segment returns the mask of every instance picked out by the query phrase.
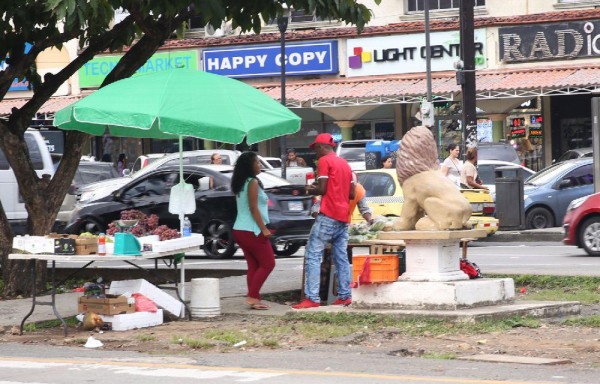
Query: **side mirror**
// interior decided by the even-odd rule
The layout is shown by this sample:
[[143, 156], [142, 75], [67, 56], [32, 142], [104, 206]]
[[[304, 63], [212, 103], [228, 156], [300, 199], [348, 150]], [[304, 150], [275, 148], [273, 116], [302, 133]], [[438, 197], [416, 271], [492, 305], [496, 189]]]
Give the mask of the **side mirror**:
[[559, 183], [558, 188], [561, 189], [568, 188], [573, 186], [573, 184], [572, 180], [568, 179], [562, 179]]
[[124, 169], [123, 172], [123, 177], [127, 177], [131, 175], [131, 170], [129, 169]]

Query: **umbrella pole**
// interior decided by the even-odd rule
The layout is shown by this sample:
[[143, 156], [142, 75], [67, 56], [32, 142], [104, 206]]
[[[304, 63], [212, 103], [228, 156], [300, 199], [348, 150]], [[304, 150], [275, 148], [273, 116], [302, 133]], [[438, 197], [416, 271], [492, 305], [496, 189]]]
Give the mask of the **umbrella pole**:
[[[184, 265], [185, 257], [183, 257], [180, 262], [180, 275], [181, 273], [180, 279], [181, 283], [179, 286], [179, 294], [182, 299], [185, 300], [185, 267]], [[182, 184], [184, 183], [183, 164], [183, 136], [179, 134], [179, 157], [180, 183]], [[183, 235], [184, 219], [185, 215], [181, 212], [179, 213], [180, 225], [180, 233], [182, 237]], [[183, 315], [185, 317], [185, 310]]]

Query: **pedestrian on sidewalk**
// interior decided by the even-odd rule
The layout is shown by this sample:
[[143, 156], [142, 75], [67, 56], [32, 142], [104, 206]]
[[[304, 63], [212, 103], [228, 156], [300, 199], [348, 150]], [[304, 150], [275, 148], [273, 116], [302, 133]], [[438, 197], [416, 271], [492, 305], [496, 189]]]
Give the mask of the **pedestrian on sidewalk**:
[[318, 176], [317, 183], [306, 187], [306, 193], [310, 195], [321, 195], [320, 211], [316, 218], [310, 233], [305, 254], [305, 299], [292, 307], [296, 309], [302, 309], [320, 306], [320, 289], [321, 261], [326, 245], [331, 242], [332, 248], [332, 257], [335, 264], [338, 280], [338, 298], [332, 305], [351, 305], [351, 300], [350, 281], [351, 283], [350, 268], [347, 254], [349, 201], [354, 199], [354, 186], [350, 167], [345, 160], [337, 156], [334, 150], [335, 144], [332, 136], [328, 133], [318, 134], [315, 140], [310, 146], [316, 153], [318, 160]]
[[233, 228], [233, 238], [241, 248], [248, 265], [247, 282], [248, 290], [246, 302], [251, 309], [264, 310], [269, 309], [269, 306], [261, 302], [260, 290], [275, 266], [275, 256], [269, 238], [272, 234], [266, 226], [269, 222], [267, 202], [268, 198], [260, 181], [257, 176], [261, 171], [260, 162], [256, 153], [252, 152], [243, 152], [236, 162], [231, 183], [232, 190], [236, 196], [237, 216]]

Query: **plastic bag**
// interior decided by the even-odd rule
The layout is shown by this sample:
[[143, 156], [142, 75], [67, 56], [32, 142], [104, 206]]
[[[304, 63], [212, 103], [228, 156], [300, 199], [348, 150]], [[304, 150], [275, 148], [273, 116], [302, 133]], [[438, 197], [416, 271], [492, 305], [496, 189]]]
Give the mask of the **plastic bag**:
[[138, 293], [135, 293], [131, 296], [135, 298], [135, 308], [136, 312], [150, 312], [155, 313], [158, 309], [155, 303], [147, 297], [143, 295]]
[[196, 207], [195, 192], [193, 184], [182, 183], [174, 185], [171, 189], [169, 203], [169, 213], [176, 214], [191, 214], [196, 211]]
[[471, 262], [465, 259], [461, 259], [460, 262], [460, 267], [461, 271], [462, 271], [469, 276], [469, 279], [481, 278], [482, 274], [478, 266], [473, 262]]

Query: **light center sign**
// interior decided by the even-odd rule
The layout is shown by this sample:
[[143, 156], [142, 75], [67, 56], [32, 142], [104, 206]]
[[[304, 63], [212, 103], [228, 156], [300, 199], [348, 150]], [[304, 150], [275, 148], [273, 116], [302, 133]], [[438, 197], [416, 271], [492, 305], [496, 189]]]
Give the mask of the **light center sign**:
[[[277, 76], [281, 75], [281, 49], [280, 45], [256, 46], [208, 49], [202, 51], [203, 71], [234, 78], [243, 78]], [[287, 43], [285, 49], [286, 75], [329, 74], [338, 73], [338, 62], [337, 41], [321, 41], [312, 43]]]
[[[351, 39], [347, 40], [347, 51], [348, 62], [347, 77], [411, 73], [419, 73], [424, 72], [426, 65], [426, 58], [425, 35], [421, 34], [411, 34]], [[454, 70], [453, 64], [460, 58], [460, 40], [458, 31], [447, 31], [430, 33], [431, 71], [439, 71]], [[476, 68], [486, 68], [486, 52], [485, 48], [486, 34], [486, 29], [477, 29], [474, 34], [475, 44]]]

